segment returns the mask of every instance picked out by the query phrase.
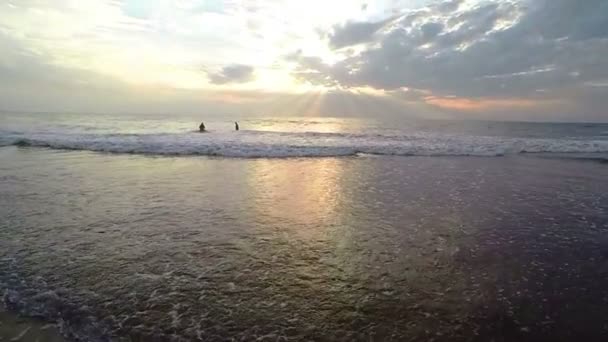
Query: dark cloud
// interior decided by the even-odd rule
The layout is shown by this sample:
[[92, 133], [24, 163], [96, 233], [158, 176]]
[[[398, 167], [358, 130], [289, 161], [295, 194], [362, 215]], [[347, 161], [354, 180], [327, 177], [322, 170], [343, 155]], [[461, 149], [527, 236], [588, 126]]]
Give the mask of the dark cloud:
[[447, 20], [447, 24], [454, 29], [438, 37], [436, 44], [441, 48], [452, 47], [462, 43], [473, 42], [478, 39], [482, 38], [497, 26], [498, 22], [505, 21], [509, 22], [515, 20], [518, 12], [516, 6], [510, 3], [499, 3], [491, 2], [479, 6], [467, 11], [455, 14]]
[[571, 40], [586, 40], [596, 38], [604, 38], [608, 37], [608, 1], [602, 0], [587, 0], [583, 1], [569, 0], [544, 0], [530, 1], [526, 4], [529, 6], [529, 14], [521, 24], [527, 31], [536, 33], [547, 39], [554, 39], [565, 38]]
[[459, 9], [464, 0], [451, 0], [449, 1], [445, 1], [437, 5], [437, 9], [441, 12], [451, 12], [455, 11]]
[[386, 20], [378, 22], [349, 22], [345, 24], [334, 26], [333, 31], [329, 35], [329, 40], [330, 46], [334, 49], [338, 49], [346, 47], [371, 41], [376, 33], [392, 20], [390, 18]]
[[556, 0], [486, 1], [473, 6], [462, 6], [462, 1], [442, 1], [423, 10], [404, 14], [387, 25], [372, 23], [341, 26], [330, 42], [333, 48], [364, 41], [372, 43], [368, 49], [331, 66], [318, 62], [312, 63], [304, 56], [299, 57], [298, 77], [312, 83], [338, 84], [344, 87], [370, 86], [377, 89], [392, 90], [404, 87], [429, 90], [442, 96], [483, 97], [519, 97], [571, 88], [589, 87], [589, 82], [608, 79], [608, 16], [608, 0]]
[[254, 78], [254, 68], [251, 66], [238, 64], [234, 64], [223, 67], [219, 72], [215, 73], [208, 73], [208, 77], [211, 83], [216, 84], [241, 83], [251, 82]]
[[434, 38], [440, 33], [442, 32], [443, 28], [444, 27], [442, 23], [433, 22], [429, 22], [424, 24], [420, 27], [420, 29], [422, 34], [425, 40], [428, 40]]

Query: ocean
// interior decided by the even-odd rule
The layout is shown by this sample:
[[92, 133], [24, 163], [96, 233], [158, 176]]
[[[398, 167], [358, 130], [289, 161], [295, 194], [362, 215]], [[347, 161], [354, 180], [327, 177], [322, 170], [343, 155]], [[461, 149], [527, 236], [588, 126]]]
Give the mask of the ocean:
[[[84, 114], [5, 113], [0, 114], [0, 289], [6, 314], [32, 319], [37, 334], [55, 334], [39, 327], [49, 323], [69, 341], [478, 341], [600, 341], [608, 337], [608, 124], [537, 123], [328, 118], [267, 118]], [[203, 119], [209, 133], [195, 132]], [[241, 130], [235, 133], [233, 120], [238, 120]], [[15, 325], [10, 318], [0, 328]]]
[[[61, 150], [75, 150], [153, 155], [184, 156], [211, 156], [235, 158], [335, 157], [364, 155], [391, 156], [476, 156], [491, 157], [529, 153], [567, 154], [560, 157], [584, 157], [589, 152], [592, 158], [605, 158], [608, 151], [608, 124], [535, 123], [429, 120], [375, 120], [332, 118], [262, 118], [241, 120], [241, 129], [237, 134], [231, 121], [212, 116], [208, 118], [165, 115], [43, 114], [5, 113], [0, 116], [0, 146], [20, 146], [43, 147]], [[201, 135], [197, 130], [200, 120], [205, 121], [209, 133]]]

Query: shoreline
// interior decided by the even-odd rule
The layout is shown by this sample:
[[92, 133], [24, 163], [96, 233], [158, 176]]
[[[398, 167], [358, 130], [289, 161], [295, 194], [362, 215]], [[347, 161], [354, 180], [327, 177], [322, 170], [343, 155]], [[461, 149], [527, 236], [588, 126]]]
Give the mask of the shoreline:
[[524, 151], [512, 153], [485, 154], [390, 154], [359, 152], [330, 154], [276, 155], [229, 155], [197, 153], [188, 154], [174, 153], [139, 152], [128, 151], [120, 152], [104, 150], [61, 148], [49, 146], [25, 145], [16, 145], [0, 145], [0, 151], [4, 150], [13, 152], [18, 150], [45, 151], [68, 153], [79, 153], [91, 155], [110, 156], [130, 156], [150, 158], [186, 158], [212, 160], [226, 160], [249, 161], [270, 160], [270, 161], [330, 159], [402, 158], [419, 158], [423, 159], [434, 158], [444, 158], [457, 159], [462, 158], [485, 159], [520, 158], [531, 158], [604, 164], [608, 164], [608, 152], [528, 152]]
[[7, 310], [4, 306], [4, 304], [0, 304], [0, 341], [41, 342], [67, 342], [67, 340], [62, 336], [58, 327], [56, 324], [50, 323], [37, 319], [23, 316]]

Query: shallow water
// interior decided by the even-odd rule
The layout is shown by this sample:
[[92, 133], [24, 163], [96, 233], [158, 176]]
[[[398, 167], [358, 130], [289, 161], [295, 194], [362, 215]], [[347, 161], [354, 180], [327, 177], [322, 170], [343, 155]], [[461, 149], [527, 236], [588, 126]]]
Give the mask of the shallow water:
[[12, 310], [65, 322], [65, 333], [75, 340], [105, 341], [264, 340], [360, 340], [565, 341], [577, 338], [600, 340], [608, 338], [608, 182], [604, 163], [516, 156], [499, 158], [445, 157], [368, 157], [285, 159], [230, 159], [195, 157], [152, 157], [52, 150], [9, 146], [0, 149], [0, 287], [6, 290], [5, 300]]
[[0, 341], [23, 342], [65, 342], [65, 339], [62, 337], [58, 328], [55, 324], [51, 324], [42, 320], [23, 317], [18, 316], [5, 310], [2, 304], [0, 304]]

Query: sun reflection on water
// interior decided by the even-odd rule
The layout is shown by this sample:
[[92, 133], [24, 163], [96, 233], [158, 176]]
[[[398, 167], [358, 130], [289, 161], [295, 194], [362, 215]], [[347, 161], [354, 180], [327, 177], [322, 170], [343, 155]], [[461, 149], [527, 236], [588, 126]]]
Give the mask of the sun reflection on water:
[[[250, 169], [248, 180], [251, 191], [257, 193], [254, 204], [254, 211], [258, 220], [267, 221], [265, 227], [288, 231], [304, 240], [323, 239], [327, 228], [335, 219], [336, 212], [342, 196], [342, 161], [338, 159], [324, 159], [311, 162], [303, 160], [279, 165], [276, 161], [266, 160], [256, 160]], [[275, 226], [277, 222], [283, 222], [280, 227]], [[267, 207], [266, 203], [275, 204]]]

